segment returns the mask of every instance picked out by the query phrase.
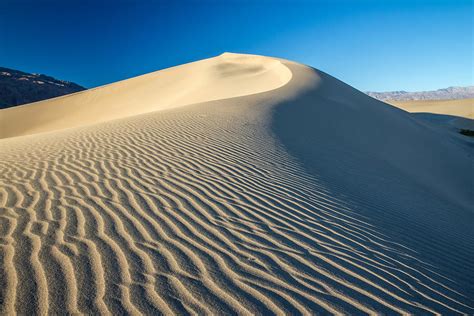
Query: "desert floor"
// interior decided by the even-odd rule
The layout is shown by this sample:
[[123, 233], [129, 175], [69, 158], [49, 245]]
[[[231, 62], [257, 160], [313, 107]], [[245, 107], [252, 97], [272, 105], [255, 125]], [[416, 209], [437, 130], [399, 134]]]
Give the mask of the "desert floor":
[[429, 113], [449, 115], [467, 118], [473, 120], [474, 120], [474, 99], [461, 99], [457, 100], [427, 100], [405, 101], [389, 101], [389, 103], [402, 109], [409, 112], [416, 113]]

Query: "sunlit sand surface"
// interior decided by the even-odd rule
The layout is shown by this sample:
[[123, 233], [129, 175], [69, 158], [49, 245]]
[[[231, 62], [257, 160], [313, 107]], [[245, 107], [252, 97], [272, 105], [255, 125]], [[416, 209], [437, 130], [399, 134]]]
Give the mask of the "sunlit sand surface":
[[289, 61], [253, 55], [224, 54], [217, 57], [164, 70], [79, 93], [0, 111], [0, 314], [175, 314], [316, 314], [333, 313], [372, 314], [474, 314], [474, 206], [472, 146], [459, 135], [419, 121], [406, 112], [373, 99], [323, 72]]
[[474, 120], [474, 99], [460, 99], [458, 100], [427, 100], [405, 101], [389, 101], [389, 103], [402, 109], [409, 112], [418, 113], [430, 113], [450, 115], [462, 117]]

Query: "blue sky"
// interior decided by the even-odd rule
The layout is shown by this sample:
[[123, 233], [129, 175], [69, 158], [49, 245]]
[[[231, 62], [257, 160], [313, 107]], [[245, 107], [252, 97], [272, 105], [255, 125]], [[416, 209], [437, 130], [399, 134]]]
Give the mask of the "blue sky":
[[419, 1], [383, 0], [285, 1], [281, 0], [239, 1], [157, 1], [104, 1], [0, 0], [0, 66], [36, 73], [43, 73], [91, 87], [108, 83], [176, 65], [218, 55], [225, 51], [276, 56], [304, 63], [327, 72], [361, 90], [385, 91], [390, 90], [406, 90], [410, 91], [434, 89], [455, 85], [473, 85], [473, 23], [474, 9], [472, 0]]

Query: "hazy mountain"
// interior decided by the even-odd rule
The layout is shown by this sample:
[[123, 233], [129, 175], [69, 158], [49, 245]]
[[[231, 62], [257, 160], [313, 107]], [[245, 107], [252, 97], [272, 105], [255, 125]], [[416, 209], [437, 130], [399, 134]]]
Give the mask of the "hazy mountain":
[[41, 74], [32, 74], [6, 68], [0, 67], [0, 109], [42, 100], [80, 91], [85, 90], [85, 88], [81, 86], [71, 82], [56, 79], [52, 77]]
[[379, 92], [365, 92], [370, 96], [377, 99], [382, 100], [394, 100], [398, 101], [419, 100], [434, 100], [455, 99], [459, 99], [474, 98], [474, 86], [469, 86], [465, 87], [451, 87], [430, 91], [411, 92], [403, 91]]

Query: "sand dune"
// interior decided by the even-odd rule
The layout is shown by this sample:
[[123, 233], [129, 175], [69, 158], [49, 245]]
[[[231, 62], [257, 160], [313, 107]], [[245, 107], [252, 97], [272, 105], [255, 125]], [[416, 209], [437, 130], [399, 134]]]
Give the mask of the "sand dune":
[[292, 73], [276, 59], [270, 59], [257, 56], [243, 56], [234, 54], [224, 53], [218, 57], [171, 68], [90, 90], [9, 109], [0, 112], [0, 138], [31, 134], [86, 125], [155, 111], [168, 109], [185, 105], [240, 96], [251, 95], [280, 87], [289, 81]]
[[215, 58], [180, 66], [64, 97], [1, 111], [0, 175], [0, 314], [60, 314], [64, 313], [105, 314], [314, 314], [318, 313], [453, 314], [474, 314], [474, 231], [472, 146], [464, 139], [418, 121], [408, 113], [375, 100], [320, 71], [289, 61], [253, 55], [224, 54]]

